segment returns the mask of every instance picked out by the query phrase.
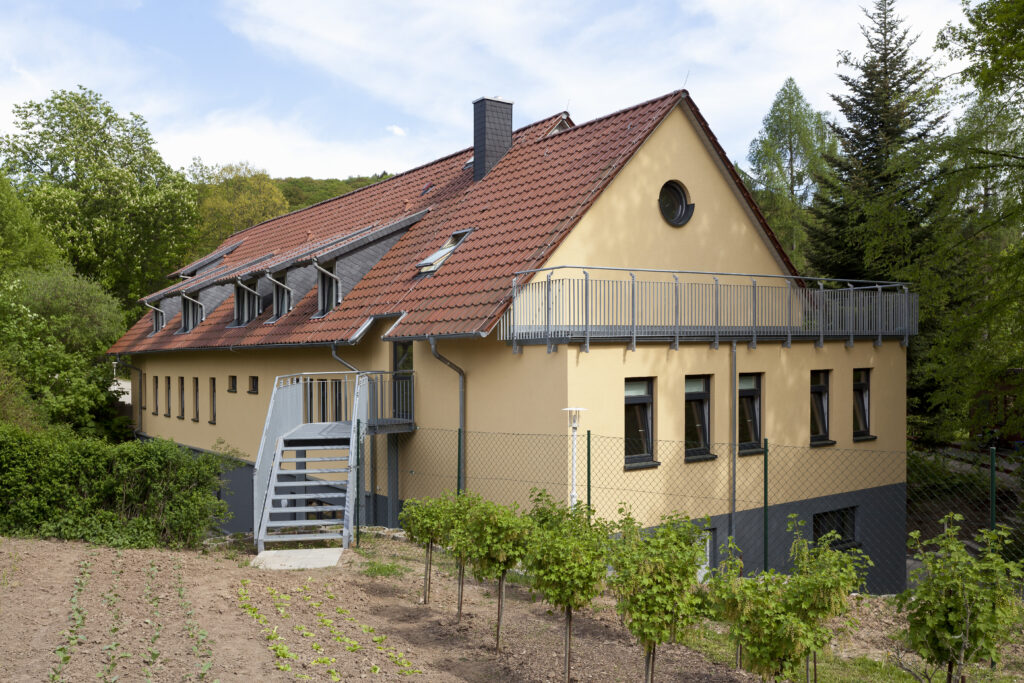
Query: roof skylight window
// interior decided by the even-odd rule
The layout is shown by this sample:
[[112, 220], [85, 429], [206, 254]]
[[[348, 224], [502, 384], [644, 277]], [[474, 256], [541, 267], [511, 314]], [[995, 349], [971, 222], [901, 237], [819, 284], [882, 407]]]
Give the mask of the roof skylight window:
[[456, 231], [441, 248], [431, 254], [420, 262], [416, 264], [420, 273], [430, 273], [439, 269], [442, 264], [446, 261], [455, 250], [465, 239], [470, 234], [471, 230]]

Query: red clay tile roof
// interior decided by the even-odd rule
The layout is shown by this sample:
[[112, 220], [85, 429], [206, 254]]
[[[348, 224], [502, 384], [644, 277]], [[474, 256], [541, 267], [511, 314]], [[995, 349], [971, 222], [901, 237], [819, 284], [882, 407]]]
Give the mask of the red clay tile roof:
[[[471, 148], [334, 199], [267, 221], [229, 237], [221, 248], [240, 241], [213, 270], [176, 285], [191, 290], [204, 281], [212, 283], [245, 264], [272, 253], [274, 257], [242, 272], [265, 269], [267, 265], [339, 238], [353, 238], [369, 226], [385, 226], [429, 208], [329, 314], [316, 320], [316, 290], [311, 291], [286, 315], [269, 326], [270, 310], [244, 327], [228, 327], [233, 318], [233, 297], [229, 297], [189, 334], [178, 334], [180, 314], [167, 321], [163, 330], [151, 336], [152, 312], [145, 315], [108, 352], [122, 353], [289, 344], [354, 343], [370, 318], [394, 316], [397, 320], [387, 338], [481, 335], [490, 332], [507, 306], [514, 272], [540, 267], [641, 144], [676, 105], [684, 102], [696, 116], [729, 171], [733, 168], [685, 91], [678, 91], [549, 136], [562, 113], [515, 131], [511, 149], [480, 182], [472, 182]], [[421, 276], [415, 264], [442, 246], [455, 231], [473, 230], [437, 272]], [[753, 202], [745, 195], [774, 245], [779, 246]]]

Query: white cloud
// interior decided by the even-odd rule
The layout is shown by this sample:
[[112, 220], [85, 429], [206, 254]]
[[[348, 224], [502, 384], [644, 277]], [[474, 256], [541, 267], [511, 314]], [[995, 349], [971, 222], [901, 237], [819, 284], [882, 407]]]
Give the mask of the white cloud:
[[406, 131], [402, 127], [395, 125], [389, 125], [385, 128], [394, 135], [400, 137], [404, 137], [407, 135]]

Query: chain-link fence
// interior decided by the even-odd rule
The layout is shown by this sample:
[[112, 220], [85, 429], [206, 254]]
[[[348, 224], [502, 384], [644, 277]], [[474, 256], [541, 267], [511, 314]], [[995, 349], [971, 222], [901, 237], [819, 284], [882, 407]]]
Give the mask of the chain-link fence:
[[949, 512], [961, 513], [963, 539], [969, 541], [977, 531], [999, 523], [1011, 526], [1015, 542], [1010, 551], [1024, 557], [1024, 519], [1021, 515], [1020, 455], [1007, 452], [974, 453], [951, 449], [932, 453], [872, 450], [870, 440], [845, 449], [827, 442], [819, 445], [715, 444], [695, 448], [679, 441], [655, 441], [650, 453], [641, 453], [621, 437], [601, 436], [582, 431], [574, 435], [550, 435], [466, 432], [455, 430], [421, 429], [409, 434], [375, 436], [367, 439], [361, 468], [367, 497], [362, 522], [395, 526], [402, 501], [463, 489], [497, 502], [528, 508], [531, 489], [544, 489], [557, 500], [589, 503], [599, 517], [616, 518], [624, 505], [643, 524], [654, 527], [664, 515], [677, 512], [708, 520], [708, 563], [716, 565], [721, 546], [731, 535], [740, 548], [747, 570], [786, 569], [792, 536], [787, 527], [792, 515], [803, 522], [802, 533], [813, 540], [832, 530], [838, 533], [841, 546], [861, 548], [874, 562], [866, 586], [871, 593], [892, 593], [904, 590], [913, 561], [907, 554], [907, 535], [916, 529], [927, 539], [941, 531], [941, 518]]

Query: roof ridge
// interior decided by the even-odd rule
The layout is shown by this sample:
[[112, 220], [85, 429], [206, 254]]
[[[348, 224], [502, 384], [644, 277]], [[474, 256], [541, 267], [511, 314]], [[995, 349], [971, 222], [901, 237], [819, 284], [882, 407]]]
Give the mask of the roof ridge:
[[576, 124], [572, 127], [554, 134], [555, 135], [563, 135], [572, 131], [578, 130], [620, 115], [654, 104], [654, 103], [674, 97], [681, 99], [688, 92], [684, 89], [679, 89], [647, 100], [643, 102], [620, 109], [611, 113], [600, 116], [582, 123]]

